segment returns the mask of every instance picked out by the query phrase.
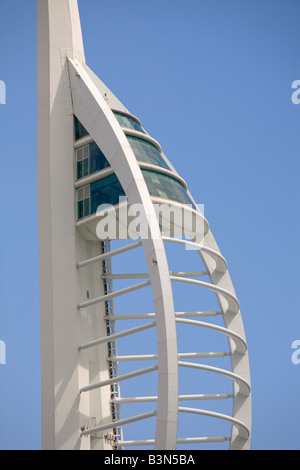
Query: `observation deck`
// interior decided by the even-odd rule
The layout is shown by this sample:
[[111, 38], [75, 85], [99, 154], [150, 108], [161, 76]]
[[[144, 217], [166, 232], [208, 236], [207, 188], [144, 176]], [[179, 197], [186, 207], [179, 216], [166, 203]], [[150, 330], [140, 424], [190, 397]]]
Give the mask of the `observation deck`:
[[[116, 230], [110, 231], [109, 239], [129, 238], [134, 239], [141, 235], [141, 231], [129, 230], [138, 214], [128, 206], [125, 191], [102, 151], [75, 116], [75, 140], [74, 147], [76, 154], [75, 162], [76, 216], [77, 221], [76, 225], [82, 235], [88, 240], [106, 239], [97, 234], [97, 226], [100, 220], [105, 216], [108, 221], [114, 219]], [[186, 236], [193, 240], [197, 229], [198, 243], [200, 231], [205, 236], [209, 228], [208, 223], [197, 207], [189, 194], [185, 180], [178, 175], [163, 153], [160, 144], [146, 132], [137, 118], [130, 113], [112, 110], [114, 115], [125, 134], [129, 145], [133, 152], [139, 165], [152, 201], [154, 205], [162, 234], [169, 236]]]

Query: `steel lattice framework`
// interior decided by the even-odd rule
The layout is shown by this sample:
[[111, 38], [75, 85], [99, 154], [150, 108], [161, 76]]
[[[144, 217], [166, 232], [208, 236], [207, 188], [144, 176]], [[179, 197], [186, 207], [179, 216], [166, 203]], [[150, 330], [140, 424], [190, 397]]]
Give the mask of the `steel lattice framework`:
[[[206, 220], [198, 209], [184, 182], [162, 152], [160, 145], [142, 128], [140, 123], [93, 73], [85, 63], [77, 0], [38, 0], [38, 90], [39, 112], [38, 169], [41, 299], [42, 389], [43, 447], [55, 449], [123, 449], [131, 447], [152, 446], [156, 449], [174, 449], [179, 445], [198, 445], [228, 441], [230, 449], [248, 449], [250, 444], [251, 412], [251, 392], [247, 345], [238, 301], [227, 268], [226, 261], [220, 252]], [[126, 197], [125, 208], [138, 204], [143, 208], [143, 222], [147, 225], [149, 236], [112, 248], [112, 240], [99, 240], [97, 233], [98, 213], [89, 213], [78, 219], [76, 201], [91, 201], [93, 184], [115, 176]], [[151, 195], [144, 176], [144, 171], [159, 173], [180, 184], [194, 205], [191, 211], [202, 221], [203, 231], [201, 242], [166, 235], [162, 223], [156, 216], [154, 202], [173, 204], [180, 208], [182, 203]], [[222, 435], [178, 435], [178, 420], [185, 415], [229, 423], [230, 432]], [[220, 351], [196, 351], [180, 351], [178, 337], [188, 334], [213, 334], [217, 339], [225, 337], [229, 347]], [[105, 167], [76, 177], [76, 159], [81, 164], [91, 144], [97, 145], [109, 164]], [[153, 146], [165, 166], [138, 160], [128, 140], [129, 136]], [[116, 312], [114, 302], [130, 297], [151, 290], [153, 309], [144, 301], [137, 312]], [[113, 273], [113, 260], [129, 255], [133, 266], [135, 253], [145, 261], [146, 272]], [[122, 382], [142, 383], [149, 375], [157, 392], [151, 395], [121, 396]], [[185, 310], [177, 311], [175, 298], [177, 287], [198, 290], [199, 307], [191, 312], [187, 290]], [[171, 246], [181, 251], [182, 259], [192, 256], [198, 266], [196, 271], [188, 269], [171, 271], [172, 260], [167, 252]], [[152, 351], [131, 354], [131, 346], [139, 336], [156, 331], [156, 338]], [[146, 430], [150, 421], [155, 423], [154, 435], [141, 439], [138, 431], [134, 438], [126, 438], [131, 423], [143, 423]], [[230, 391], [220, 390], [205, 394], [205, 386], [215, 374], [233, 383]], [[202, 403], [218, 403], [232, 401], [232, 413], [219, 412], [219, 407], [205, 408]], [[208, 291], [214, 299], [214, 308], [208, 311], [201, 303], [202, 291]], [[145, 406], [144, 411], [122, 417], [123, 409], [133, 410], [132, 405]], [[74, 140], [74, 116], [86, 132]], [[209, 364], [210, 360], [226, 361], [226, 366]], [[191, 377], [186, 384], [181, 385], [181, 377]], [[115, 290], [114, 285], [122, 281], [126, 285]], [[123, 364], [134, 364], [132, 369], [123, 369]], [[199, 374], [204, 374], [205, 381], [197, 382]], [[128, 120], [120, 124], [117, 114]], [[123, 207], [121, 203], [117, 205], [118, 217]], [[117, 353], [122, 340], [122, 354]], [[182, 406], [188, 402], [196, 405]], [[187, 386], [189, 393], [182, 392]], [[125, 123], [134, 122], [132, 127]]]

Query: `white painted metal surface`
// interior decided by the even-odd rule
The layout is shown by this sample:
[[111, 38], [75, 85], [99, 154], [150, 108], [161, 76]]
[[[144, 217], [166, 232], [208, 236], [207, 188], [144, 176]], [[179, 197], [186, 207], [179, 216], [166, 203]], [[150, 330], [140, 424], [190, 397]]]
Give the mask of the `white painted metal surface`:
[[[38, 171], [40, 253], [43, 449], [103, 449], [152, 446], [156, 449], [175, 449], [177, 445], [185, 445], [230, 442], [230, 449], [248, 449], [250, 444], [251, 414], [251, 395], [248, 353], [239, 304], [227, 270], [227, 264], [220, 252], [205, 220], [199, 212], [205, 231], [201, 244], [162, 235], [153, 204], [157, 198], [151, 198], [141, 170], [154, 167], [138, 161], [125, 135], [140, 136], [140, 132], [121, 128], [113, 112], [117, 109], [128, 116], [133, 116], [85, 64], [78, 9], [76, 0], [38, 0], [38, 90], [39, 114]], [[101, 251], [101, 241], [94, 235], [97, 218], [95, 214], [76, 222], [75, 195], [78, 188], [114, 172], [126, 193], [129, 204], [141, 204], [150, 237], [113, 250]], [[74, 165], [77, 149], [94, 141], [101, 149], [111, 167], [75, 182]], [[231, 435], [200, 436], [178, 435], [178, 421], [182, 415], [192, 415], [224, 421], [231, 425]], [[178, 342], [183, 327], [228, 338], [229, 351], [179, 351]], [[199, 372], [225, 377], [234, 383], [231, 394], [222, 390], [211, 393], [191, 387], [198, 379], [192, 379], [190, 393], [180, 393], [180, 372], [194, 368], [194, 378]], [[176, 285], [207, 291], [216, 296], [219, 308], [208, 310], [199, 302], [199, 309], [177, 312], [174, 303]], [[145, 289], [151, 289], [154, 309], [153, 313], [147, 313], [147, 304], [140, 313], [114, 313], [114, 300]], [[118, 354], [116, 344], [123, 338], [127, 340], [156, 327], [156, 347], [152, 354]], [[113, 273], [102, 266], [110, 260], [129, 253], [133, 255], [142, 246], [148, 272]], [[152, 396], [120, 397], [118, 383], [138, 378], [141, 382], [145, 376], [153, 373], [157, 379], [157, 394]], [[187, 246], [200, 263], [196, 269], [170, 270], [167, 248], [171, 244], [184, 251]], [[155, 419], [155, 435], [145, 439], [126, 439], [126, 427], [148, 419]], [[233, 400], [233, 416], [216, 411], [182, 406], [184, 401], [211, 401], [219, 402]], [[154, 403], [154, 410], [122, 418], [119, 406], [129, 404]], [[155, 364], [119, 374], [119, 363], [135, 363], [139, 361], [151, 361]], [[74, 114], [90, 134], [74, 144]], [[188, 360], [225, 359], [231, 359], [231, 370]], [[127, 281], [140, 278], [147, 280], [117, 290], [113, 289], [112, 281]], [[171, 175], [186, 188], [186, 184], [170, 164], [171, 171], [160, 168], [161, 173]], [[125, 322], [132, 322], [132, 327], [115, 331], [115, 324]], [[145, 138], [161, 152], [160, 144], [146, 134]], [[146, 324], [134, 323], [140, 320], [151, 320]], [[207, 282], [198, 279], [203, 276], [209, 277]]]

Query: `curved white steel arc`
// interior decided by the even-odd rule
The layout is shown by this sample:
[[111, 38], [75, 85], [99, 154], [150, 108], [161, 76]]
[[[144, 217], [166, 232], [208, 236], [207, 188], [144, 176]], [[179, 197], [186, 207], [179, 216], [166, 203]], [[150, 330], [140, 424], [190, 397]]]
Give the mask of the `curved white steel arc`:
[[[234, 387], [233, 412], [233, 418], [239, 422], [243, 423], [244, 427], [250, 432], [241, 434], [240, 427], [232, 426], [232, 434], [230, 444], [230, 450], [240, 449], [246, 450], [250, 448], [251, 412], [251, 390], [247, 396], [240, 390], [239, 385], [235, 382]], [[227, 268], [223, 273], [218, 270], [212, 257], [208, 251], [200, 250], [199, 254], [207, 270], [211, 282], [216, 288], [225, 290], [231, 294], [232, 298], [236, 298], [236, 294]], [[216, 292], [219, 305], [222, 312], [225, 327], [241, 337], [246, 345], [246, 338], [241, 313], [239, 308], [233, 312], [224, 296], [220, 295]], [[248, 350], [241, 354], [239, 348], [235, 348], [235, 342], [228, 337], [229, 346], [231, 353], [231, 367], [234, 374], [242, 377], [248, 384], [250, 389], [251, 386]], [[210, 230], [205, 234], [204, 245], [209, 247], [216, 252], [220, 252], [218, 247]]]
[[202, 244], [200, 244], [187, 240], [175, 238], [168, 237], [164, 236], [163, 239], [164, 241], [181, 245], [192, 248], [196, 251], [201, 251], [206, 253], [215, 261], [216, 265], [216, 270], [220, 272], [221, 273], [225, 273], [227, 269], [227, 263], [225, 259], [221, 254], [221, 253], [209, 247]]
[[[164, 241], [174, 243], [195, 249], [198, 253], [205, 267], [210, 279], [211, 284], [205, 285], [199, 281], [188, 279], [186, 282], [197, 284], [215, 291], [223, 317], [226, 329], [241, 338], [242, 342], [246, 345], [246, 339], [241, 315], [236, 295], [227, 267], [227, 262], [220, 252], [217, 244], [210, 230], [208, 230], [205, 234], [202, 244], [194, 243], [187, 240], [183, 240], [167, 237], [163, 237]], [[231, 363], [232, 371], [239, 376], [243, 377], [250, 387], [250, 373], [248, 353], [247, 350], [242, 351], [236, 344], [233, 337], [228, 336], [228, 339], [231, 356]], [[238, 420], [244, 423], [247, 429], [251, 430], [251, 393], [247, 396], [241, 393], [237, 384], [234, 387], [233, 412], [233, 417]], [[230, 445], [230, 449], [242, 449], [247, 450], [250, 446], [250, 437], [246, 440], [241, 438], [240, 434], [233, 425]], [[191, 194], [189, 193], [192, 201], [196, 204]]]
[[[108, 168], [103, 169], [89, 175], [83, 177], [75, 182], [75, 187], [76, 189], [106, 177], [114, 173], [112, 168], [108, 167]], [[172, 178], [177, 181], [187, 190], [187, 185], [184, 179], [177, 174], [165, 168], [159, 167], [159, 172]], [[141, 169], [157, 171], [157, 165], [140, 161], [138, 163]], [[89, 143], [93, 142], [93, 138], [89, 138]]]
[[181, 323], [183, 324], [197, 326], [206, 328], [211, 329], [215, 331], [220, 332], [224, 334], [233, 340], [236, 344], [236, 350], [242, 354], [245, 354], [247, 350], [247, 346], [246, 342], [243, 337], [242, 337], [233, 331], [227, 328], [221, 327], [221, 326], [210, 323], [195, 320], [176, 318], [176, 323]]
[[157, 323], [158, 368], [158, 399], [156, 429], [156, 436], [155, 440], [157, 449], [167, 449], [171, 450], [176, 448], [178, 412], [178, 380], [177, 343], [174, 305], [168, 265], [163, 242], [160, 233], [159, 226], [151, 199], [138, 163], [126, 137], [107, 103], [84, 68], [78, 60], [69, 59], [69, 71], [74, 113], [103, 152], [117, 176], [126, 194], [129, 204], [139, 204], [143, 207], [145, 220], [149, 229], [149, 237], [143, 240], [143, 245], [151, 282]]
[[195, 279], [176, 276], [171, 275], [170, 277], [172, 281], [179, 282], [196, 285], [199, 286], [204, 287], [211, 290], [224, 297], [228, 303], [228, 307], [233, 313], [237, 313], [239, 310], [239, 303], [235, 296], [232, 293], [225, 289], [216, 285], [201, 281]]
[[154, 138], [148, 134], [143, 133], [135, 129], [124, 127], [122, 124], [121, 126], [126, 135], [132, 136], [141, 139], [150, 143], [157, 149], [160, 154], [162, 151], [160, 144]]
[[237, 419], [227, 415], [215, 412], [193, 408], [181, 407], [179, 407], [179, 412], [198, 414], [210, 417], [219, 418], [217, 419], [222, 419], [229, 422], [235, 426], [237, 428], [239, 437], [243, 440], [247, 441], [250, 437], [250, 431], [249, 429], [244, 423]]
[[179, 361], [179, 366], [183, 367], [199, 369], [202, 370], [216, 373], [222, 375], [223, 375], [231, 379], [237, 383], [239, 387], [240, 392], [245, 396], [249, 396], [251, 389], [249, 384], [242, 377], [227, 370], [219, 368], [213, 366], [209, 366], [202, 364], [193, 363], [189, 363], [181, 361]]

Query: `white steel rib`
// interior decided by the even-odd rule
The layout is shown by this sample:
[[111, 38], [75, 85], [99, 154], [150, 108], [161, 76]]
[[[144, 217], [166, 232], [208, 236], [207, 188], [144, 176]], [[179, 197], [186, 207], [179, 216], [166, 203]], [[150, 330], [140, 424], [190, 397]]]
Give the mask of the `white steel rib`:
[[[249, 398], [250, 394], [249, 375], [247, 371], [247, 348], [240, 316], [240, 308], [228, 274], [226, 261], [217, 248], [209, 230], [202, 244], [160, 235], [157, 219], [153, 217], [152, 202], [140, 172], [140, 168], [124, 138], [114, 117], [106, 102], [93, 84], [85, 70], [78, 61], [69, 59], [69, 67], [74, 109], [76, 115], [105, 154], [124, 189], [130, 203], [142, 202], [144, 206], [149, 228], [154, 237], [142, 241], [149, 271], [148, 277], [152, 287], [154, 299], [161, 299], [156, 304], [155, 317], [156, 321], [158, 349], [158, 373], [157, 423], [155, 443], [155, 449], [175, 449], [177, 441], [178, 391], [178, 364], [177, 355], [176, 324], [182, 323], [212, 329], [226, 334], [229, 340], [232, 368], [232, 372], [208, 366], [194, 365], [195, 368], [217, 372], [232, 378], [235, 384], [233, 396], [235, 416], [242, 416], [246, 422], [245, 427], [249, 429], [250, 415]], [[225, 327], [175, 317], [171, 282], [185, 283], [213, 291], [217, 296], [225, 323]], [[211, 282], [206, 282], [190, 277], [184, 277], [184, 273], [174, 273], [169, 271], [164, 245], [168, 242], [192, 248], [199, 253], [206, 268], [205, 272], [186, 272], [187, 276], [208, 274]], [[239, 420], [235, 418], [227, 420], [232, 423], [231, 448], [249, 448], [249, 442], [240, 431]], [[81, 110], [85, 99], [94, 109], [95, 119], [88, 109]], [[80, 307], [88, 306], [94, 300], [84, 302]], [[122, 319], [121, 315], [115, 316], [115, 320]], [[127, 315], [124, 319], [135, 318]], [[145, 286], [145, 282], [135, 286]], [[113, 147], [113, 155], [109, 155]], [[111, 275], [111, 279], [119, 277]], [[78, 266], [85, 264], [84, 260]], [[242, 368], [242, 374], [237, 373]], [[127, 278], [134, 278], [133, 274]], [[132, 286], [128, 290], [136, 288]]]
[[[118, 178], [126, 194], [129, 204], [141, 203], [144, 209], [151, 237], [142, 241], [148, 267], [156, 310], [158, 354], [159, 358], [158, 381], [158, 392], [159, 400], [157, 406], [156, 448], [167, 449], [174, 449], [176, 445], [177, 431], [177, 419], [178, 407], [177, 403], [178, 389], [178, 366], [176, 358], [177, 350], [175, 317], [170, 276], [167, 260], [157, 218], [144, 179], [136, 159], [112, 111], [80, 62], [75, 59], [69, 59], [69, 69], [74, 113], [105, 155]], [[154, 258], [157, 263], [152, 263]]]

